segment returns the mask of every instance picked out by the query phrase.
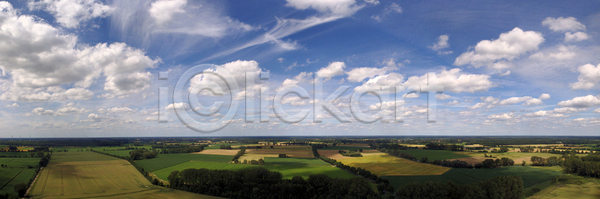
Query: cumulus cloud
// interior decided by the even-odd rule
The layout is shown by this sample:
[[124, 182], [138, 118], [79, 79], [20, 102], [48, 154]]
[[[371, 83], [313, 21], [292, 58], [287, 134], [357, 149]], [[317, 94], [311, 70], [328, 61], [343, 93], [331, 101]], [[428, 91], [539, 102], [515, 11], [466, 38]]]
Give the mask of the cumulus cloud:
[[431, 73], [428, 78], [428, 74], [421, 76], [413, 76], [408, 78], [406, 82], [402, 83], [404, 88], [408, 88], [416, 86], [419, 87], [428, 85], [443, 86], [446, 91], [454, 92], [455, 93], [468, 92], [472, 93], [482, 91], [486, 91], [495, 85], [489, 80], [490, 76], [486, 75], [470, 74], [464, 73], [458, 68], [453, 68], [455, 69], [447, 70], [443, 69], [439, 74]]
[[173, 16], [174, 15], [180, 13], [185, 13], [184, 6], [188, 5], [187, 4], [187, 0], [159, 0], [152, 3], [149, 10], [150, 15], [155, 19], [158, 24], [163, 24], [172, 20]]
[[73, 102], [66, 104], [56, 110], [48, 110], [44, 108], [40, 107], [34, 109], [32, 112], [33, 113], [40, 115], [46, 115], [59, 116], [69, 114], [76, 114], [90, 112], [84, 108], [77, 108]]
[[[240, 91], [244, 89], [246, 80], [245, 77], [246, 73], [258, 75], [262, 70], [259, 66], [258, 62], [252, 60], [248, 61], [244, 60], [238, 60], [232, 62], [226, 63], [216, 68], [210, 68], [205, 70], [204, 72], [209, 72], [218, 74], [223, 75], [227, 74], [232, 76], [237, 83], [239, 88], [238, 93], [233, 93], [234, 95], [238, 95]], [[215, 83], [219, 85], [223, 92], [229, 92], [229, 86], [225, 82], [215, 75], [202, 73], [195, 76], [190, 80], [190, 86], [187, 91], [192, 91], [192, 87], [199, 86], [208, 87]], [[204, 94], [209, 92], [201, 92]]]
[[464, 53], [457, 57], [454, 63], [456, 66], [470, 65], [477, 67], [485, 66], [494, 67], [493, 63], [500, 61], [511, 61], [528, 52], [538, 50], [540, 44], [544, 42], [544, 39], [541, 33], [533, 31], [524, 31], [517, 27], [508, 32], [500, 34], [499, 38], [495, 40], [482, 40], [470, 51]]
[[335, 76], [342, 75], [344, 74], [344, 69], [346, 66], [344, 62], [332, 62], [326, 67], [321, 68], [321, 69], [316, 72], [317, 77], [323, 78], [326, 80], [328, 80]]
[[585, 108], [600, 105], [600, 98], [596, 96], [590, 95], [586, 95], [588, 96], [576, 97], [570, 100], [561, 101], [556, 105], [563, 107], [583, 108]]
[[441, 51], [441, 49], [444, 49], [449, 47], [450, 46], [448, 42], [449, 38], [449, 36], [447, 35], [442, 35], [438, 37], [438, 42], [433, 44], [433, 45], [428, 47], [431, 48], [431, 49], [438, 52], [438, 54], [449, 54], [454, 53], [451, 51]]
[[482, 108], [484, 107], [491, 108], [497, 106], [512, 105], [522, 103], [521, 106], [531, 106], [543, 104], [542, 100], [549, 99], [551, 95], [547, 94], [543, 94], [538, 98], [534, 98], [530, 96], [516, 97], [512, 97], [505, 99], [501, 99], [490, 96], [486, 97], [482, 97], [480, 98], [482, 102], [475, 105], [470, 108], [472, 109]]
[[[387, 67], [377, 68], [365, 67], [355, 68], [350, 71], [345, 73], [348, 75], [347, 80], [351, 82], [360, 82], [365, 79], [368, 78], [374, 78], [372, 77], [383, 75], [390, 71], [396, 70], [396, 67], [391, 67], [385, 66]], [[395, 63], [392, 65], [396, 65]]]
[[448, 95], [441, 93], [443, 94], [436, 94], [435, 96], [437, 100], [442, 100], [451, 99], [452, 97]]
[[[122, 76], [127, 76], [132, 73], [139, 73], [148, 68], [152, 68], [159, 63], [159, 59], [154, 60], [146, 56], [143, 51], [130, 47], [123, 43], [117, 43], [111, 44], [101, 43], [94, 46], [79, 44], [77, 36], [63, 33], [59, 30], [31, 16], [25, 15], [18, 15], [9, 3], [0, 3], [0, 18], [5, 19], [0, 21], [0, 49], [0, 69], [9, 74], [12, 80], [12, 86], [0, 98], [4, 100], [45, 101], [53, 99], [70, 99], [79, 100], [92, 98], [93, 93], [86, 89], [104, 74], [107, 84], [113, 83], [114, 87], [108, 86], [109, 91], [119, 95], [125, 93], [134, 93], [145, 87], [135, 87], [119, 86], [117, 80], [123, 80]], [[55, 91], [44, 90], [45, 87], [59, 86], [60, 85], [70, 85], [75, 87], [63, 91], [53, 90]], [[17, 32], [22, 34], [13, 34]]]
[[578, 78], [579, 81], [575, 83], [570, 84], [571, 89], [590, 89], [594, 87], [600, 80], [600, 64], [596, 65], [598, 66], [594, 66], [591, 64], [588, 64], [578, 67], [578, 70], [580, 74]]
[[395, 73], [389, 73], [389, 74], [377, 76], [368, 80], [360, 86], [354, 88], [355, 91], [359, 92], [376, 90], [380, 90], [381, 87], [395, 87], [401, 84], [404, 78], [401, 74]]
[[590, 37], [584, 32], [580, 32], [572, 33], [569, 32], [565, 33], [565, 42], [577, 42], [585, 40], [586, 40]]
[[551, 30], [555, 31], [556, 32], [562, 32], [573, 31], [586, 30], [586, 26], [577, 21], [577, 19], [573, 17], [569, 17], [565, 18], [561, 17], [556, 18], [548, 17], [542, 22], [542, 25], [546, 26]]
[[514, 113], [510, 112], [512, 113], [495, 114], [489, 115], [487, 118], [491, 120], [502, 121], [506, 121], [514, 119], [515, 117]]
[[82, 24], [94, 18], [100, 18], [108, 16], [114, 9], [114, 8], [103, 4], [101, 1], [95, 0], [42, 0], [38, 1], [31, 1], [27, 3], [30, 10], [43, 10], [53, 15], [57, 23], [66, 28], [78, 28]]
[[292, 7], [301, 10], [305, 10], [310, 8], [315, 10], [321, 13], [345, 16], [348, 16], [353, 14], [362, 7], [355, 4], [355, 0], [286, 0], [287, 2], [286, 6]]

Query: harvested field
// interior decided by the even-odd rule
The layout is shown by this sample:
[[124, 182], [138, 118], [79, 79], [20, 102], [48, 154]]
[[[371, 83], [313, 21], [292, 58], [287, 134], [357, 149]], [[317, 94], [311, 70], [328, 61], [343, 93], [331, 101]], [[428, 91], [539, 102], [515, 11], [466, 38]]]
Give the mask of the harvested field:
[[338, 160], [342, 163], [348, 165], [355, 167], [360, 167], [365, 169], [379, 176], [390, 176], [413, 175], [440, 175], [451, 169], [451, 168], [434, 165], [432, 164], [420, 163], [392, 156], [385, 154], [375, 155], [361, 157], [357, 157]]
[[233, 156], [236, 155], [239, 150], [235, 149], [227, 150], [229, 149], [204, 149], [206, 150], [201, 150], [203, 151], [192, 153], [195, 154], [199, 154], [216, 155], [229, 155]]
[[[278, 155], [274, 157], [276, 157], [280, 154], [286, 154], [286, 156], [297, 158], [310, 158], [314, 157], [313, 153], [311, 148], [307, 146], [288, 146], [284, 147], [278, 147], [271, 149], [272, 148], [262, 149], [247, 149], [246, 152], [248, 154], [272, 155]], [[267, 157], [273, 157], [271, 156], [264, 156]]]

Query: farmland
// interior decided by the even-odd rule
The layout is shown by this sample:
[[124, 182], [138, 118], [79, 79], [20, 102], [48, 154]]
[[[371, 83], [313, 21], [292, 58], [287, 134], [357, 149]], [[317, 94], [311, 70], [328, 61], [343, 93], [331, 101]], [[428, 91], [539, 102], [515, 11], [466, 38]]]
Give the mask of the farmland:
[[564, 198], [574, 198], [585, 199], [600, 198], [600, 180], [596, 179], [585, 178], [577, 176], [569, 175], [563, 175], [561, 180], [553, 183], [547, 188], [540, 191], [531, 196], [530, 198], [535, 199], [541, 199]]
[[0, 158], [0, 164], [7, 165], [7, 167], [11, 168], [18, 167], [18, 168], [33, 167], [31, 168], [38, 166], [38, 164], [40, 160], [40, 158]]
[[143, 167], [146, 171], [150, 171], [150, 172], [177, 165], [185, 162], [196, 161], [224, 162], [228, 162], [232, 160], [233, 156], [216, 155], [196, 154], [161, 154], [156, 158], [136, 161], [137, 164]]
[[202, 168], [209, 169], [232, 170], [236, 170], [255, 167], [262, 167], [271, 171], [276, 171], [282, 173], [284, 179], [290, 179], [295, 176], [300, 176], [306, 179], [311, 175], [318, 174], [325, 174], [333, 178], [351, 178], [356, 176], [348, 172], [332, 166], [316, 158], [275, 158], [267, 157], [265, 160], [265, 165], [237, 164], [220, 162], [202, 161], [190, 161], [182, 163], [169, 167], [158, 170], [153, 172], [155, 175], [163, 180], [167, 180], [167, 178], [171, 172], [176, 170], [180, 171], [189, 168], [195, 168], [197, 169]]
[[[462, 158], [470, 157], [470, 155], [467, 155], [461, 152], [457, 152], [444, 150], [433, 150], [413, 149], [403, 150], [402, 152], [410, 154], [416, 157], [416, 158], [427, 157], [429, 161], [449, 159]], [[483, 154], [479, 154], [477, 155], [483, 156]]]
[[451, 169], [449, 168], [430, 164], [420, 163], [416, 162], [405, 159], [392, 156], [385, 154], [378, 154], [369, 156], [348, 158], [339, 160], [341, 162], [346, 165], [363, 168], [379, 176], [386, 176], [409, 175], [440, 175]]
[[[106, 197], [117, 196], [125, 198], [200, 198], [204, 196], [185, 192], [172, 190], [152, 185], [131, 165], [127, 161], [91, 152], [70, 152], [68, 153], [57, 153], [53, 155], [53, 161], [43, 170], [30, 191], [30, 196], [37, 198], [40, 197], [63, 197], [70, 198], [93, 197]], [[207, 195], [206, 198], [212, 198]]]
[[16, 196], [16, 194], [14, 194], [14, 186], [19, 183], [26, 183], [33, 177], [35, 173], [35, 169], [19, 168], [0, 168], [0, 194], [5, 194], [7, 193], [11, 195]]
[[561, 172], [527, 167], [514, 166], [510, 167], [507, 167], [495, 169], [452, 169], [441, 175], [406, 176], [389, 176], [383, 177], [390, 180], [391, 184], [396, 187], [413, 182], [420, 182], [431, 181], [446, 182], [451, 181], [457, 184], [470, 184], [486, 180], [497, 176], [518, 175], [522, 177], [524, 187], [526, 188], [542, 182], [550, 180], [555, 176], [561, 175]]

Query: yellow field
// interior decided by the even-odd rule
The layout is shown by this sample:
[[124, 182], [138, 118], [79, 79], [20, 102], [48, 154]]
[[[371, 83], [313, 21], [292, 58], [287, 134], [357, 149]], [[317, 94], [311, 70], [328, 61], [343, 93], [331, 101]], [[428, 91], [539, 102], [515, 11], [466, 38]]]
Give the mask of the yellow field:
[[170, 189], [153, 185], [147, 180], [130, 164], [127, 161], [91, 152], [70, 152], [68, 153], [57, 153], [53, 154], [51, 163], [42, 170], [38, 178], [30, 191], [29, 195], [34, 198], [217, 198], [208, 196]]
[[385, 154], [379, 154], [377, 155], [372, 155], [361, 157], [356, 157], [338, 160], [339, 161], [346, 165], [363, 168], [379, 176], [388, 176], [411, 175], [440, 175], [451, 169], [447, 167], [438, 166], [431, 164], [420, 163], [396, 157]]
[[[531, 153], [511, 152], [505, 153], [486, 153], [493, 156], [491, 159], [499, 159], [504, 157], [509, 158], [514, 160], [515, 164], [521, 164], [524, 160], [527, 164], [531, 164], [530, 160], [532, 156], [536, 156], [545, 158], [554, 157], [559, 157], [563, 156], [559, 154], [543, 153]], [[452, 160], [460, 160], [465, 161], [472, 164], [480, 163], [486, 159], [490, 159], [485, 157], [483, 153], [467, 152], [456, 152], [454, 153], [467, 155], [472, 157], [463, 158], [451, 159]], [[576, 154], [579, 156], [584, 156], [588, 154]]]

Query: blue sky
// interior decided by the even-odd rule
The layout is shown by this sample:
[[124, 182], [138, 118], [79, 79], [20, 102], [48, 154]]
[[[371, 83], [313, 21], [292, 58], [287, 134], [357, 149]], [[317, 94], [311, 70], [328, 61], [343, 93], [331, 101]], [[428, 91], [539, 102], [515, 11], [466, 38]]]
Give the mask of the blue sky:
[[[0, 115], [1, 137], [237, 136], [426, 135], [598, 135], [600, 107], [600, 45], [598, 41], [600, 26], [600, 1], [569, 2], [535, 1], [511, 2], [451, 1], [313, 0], [224, 1], [160, 0], [155, 1], [45, 0], [0, 2]], [[180, 78], [186, 71], [199, 64], [213, 64], [204, 70], [233, 76], [240, 88], [269, 88], [269, 96], [260, 96], [224, 88], [226, 94], [214, 97], [205, 91], [193, 94], [204, 107], [219, 101], [226, 102], [206, 116], [197, 115], [202, 110], [184, 96], [185, 101], [174, 101], [172, 95], [177, 81], [184, 81], [184, 91], [216, 81], [219, 86], [225, 85], [208, 74], [200, 74], [188, 81]], [[208, 133], [197, 132], [180, 122], [174, 108], [202, 123], [222, 125], [219, 120], [231, 109], [235, 115], [221, 130]], [[428, 84], [444, 87], [443, 94], [434, 95], [438, 107], [427, 109], [427, 94], [407, 95], [409, 88], [423, 87]], [[287, 115], [276, 114], [273, 109], [275, 94], [296, 85], [309, 93], [308, 100], [292, 94], [285, 95], [280, 100]], [[244, 120], [246, 111], [257, 117], [258, 108], [245, 106], [245, 99], [269, 102], [263, 113], [269, 120], [265, 123], [250, 123]], [[313, 84], [315, 76], [323, 80], [322, 94], [326, 98], [342, 85], [351, 87], [336, 101], [315, 100]], [[364, 124], [350, 110], [353, 101], [364, 114], [404, 121]], [[345, 124], [326, 111], [314, 114], [314, 102], [331, 104], [350, 120]], [[383, 102], [372, 94], [351, 100], [353, 93], [395, 86], [398, 92], [383, 93]], [[269, 79], [246, 85], [243, 74], [269, 72]], [[282, 119], [306, 110], [306, 118], [298, 123], [285, 123]], [[169, 88], [169, 96], [159, 105], [159, 87]], [[427, 112], [436, 115], [436, 123], [427, 123]], [[158, 72], [168, 72], [168, 79], [160, 81]], [[236, 111], [231, 106], [234, 99], [242, 104]]]

